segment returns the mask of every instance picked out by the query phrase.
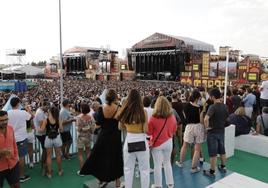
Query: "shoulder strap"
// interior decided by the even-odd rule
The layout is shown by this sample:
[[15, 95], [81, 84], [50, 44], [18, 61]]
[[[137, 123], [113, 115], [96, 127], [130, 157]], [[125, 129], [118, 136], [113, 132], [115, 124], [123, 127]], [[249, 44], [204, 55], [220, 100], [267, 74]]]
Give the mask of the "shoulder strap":
[[156, 141], [157, 141], [163, 130], [166, 124], [168, 118], [166, 118], [163, 126], [161, 130], [154, 141], [152, 145], [153, 147]]
[[111, 118], [115, 118], [114, 117], [116, 114], [119, 108], [119, 105], [117, 105], [117, 109], [116, 110]]

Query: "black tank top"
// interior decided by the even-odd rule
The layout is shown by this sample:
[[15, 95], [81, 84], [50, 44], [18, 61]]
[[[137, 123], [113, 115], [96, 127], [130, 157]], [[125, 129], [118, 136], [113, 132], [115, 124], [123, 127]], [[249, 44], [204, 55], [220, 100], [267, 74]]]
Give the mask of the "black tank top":
[[188, 103], [184, 110], [186, 118], [187, 125], [188, 124], [193, 124], [200, 123], [200, 108], [191, 104], [192, 103]]
[[48, 134], [53, 131], [54, 133], [56, 130], [57, 134], [59, 131], [58, 132], [59, 128], [59, 124], [57, 122], [54, 124], [50, 123], [49, 118], [47, 118], [46, 134], [46, 135], [50, 135]]

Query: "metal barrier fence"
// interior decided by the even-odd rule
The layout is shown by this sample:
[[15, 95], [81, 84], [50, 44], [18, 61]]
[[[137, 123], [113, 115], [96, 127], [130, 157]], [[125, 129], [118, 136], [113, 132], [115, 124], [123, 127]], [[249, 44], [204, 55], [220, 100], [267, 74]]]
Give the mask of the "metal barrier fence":
[[[43, 152], [42, 149], [41, 145], [37, 138], [35, 136], [35, 140], [33, 146], [33, 162], [35, 163], [40, 162], [42, 153]], [[71, 146], [70, 149], [70, 153], [73, 154], [77, 153], [77, 135], [76, 126], [74, 122], [73, 125], [71, 128], [71, 133], [73, 141]], [[30, 162], [29, 157], [27, 154], [26, 160], [26, 164], [29, 164]], [[53, 156], [51, 157], [55, 158], [56, 156], [55, 157], [55, 153], [53, 150]]]

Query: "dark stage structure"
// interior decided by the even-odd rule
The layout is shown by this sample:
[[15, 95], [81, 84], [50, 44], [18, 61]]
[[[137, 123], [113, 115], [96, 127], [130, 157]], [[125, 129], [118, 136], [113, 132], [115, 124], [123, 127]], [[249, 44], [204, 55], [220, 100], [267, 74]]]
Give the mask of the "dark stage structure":
[[65, 59], [66, 64], [64, 66], [65, 70], [67, 75], [83, 75], [85, 74], [86, 66], [86, 59], [85, 55], [81, 55], [83, 56], [74, 56], [66, 57], [66, 61]]
[[102, 74], [106, 73], [107, 74], [111, 73], [115, 65], [114, 64], [114, 58], [117, 53], [118, 55], [118, 52], [103, 48], [81, 47], [74, 47], [64, 52], [63, 59], [65, 72], [66, 76], [81, 76], [86, 77], [89, 73], [94, 71], [95, 72], [95, 76], [98, 74]]
[[134, 70], [136, 74], [136, 79], [149, 80], [167, 80], [171, 81], [180, 80], [181, 74], [185, 69], [186, 65], [190, 63], [194, 54], [199, 53], [214, 51], [214, 49], [212, 45], [198, 41], [193, 39], [182, 37], [178, 37], [157, 33], [156, 33], [134, 45], [128, 52], [128, 61], [130, 70]]

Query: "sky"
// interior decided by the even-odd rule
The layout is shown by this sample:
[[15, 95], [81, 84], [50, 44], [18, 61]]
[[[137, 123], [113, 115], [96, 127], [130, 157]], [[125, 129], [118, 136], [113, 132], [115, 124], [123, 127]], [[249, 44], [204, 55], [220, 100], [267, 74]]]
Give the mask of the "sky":
[[[156, 32], [173, 35], [189, 37], [212, 44], [217, 51], [219, 46], [229, 46], [241, 50], [245, 53], [256, 54], [261, 56], [268, 57], [268, 0], [262, 0], [188, 0], [89, 0], [62, 0], [62, 37], [63, 51], [75, 46], [96, 47], [105, 47], [110, 46], [111, 49], [119, 51], [119, 56], [125, 56], [125, 48], [130, 48], [131, 46]], [[0, 64], [13, 62], [18, 60], [6, 56], [6, 49], [26, 48], [27, 54], [22, 60], [23, 62], [42, 61], [48, 61], [51, 57], [59, 54], [59, 37], [58, 0], [0, 0]]]

